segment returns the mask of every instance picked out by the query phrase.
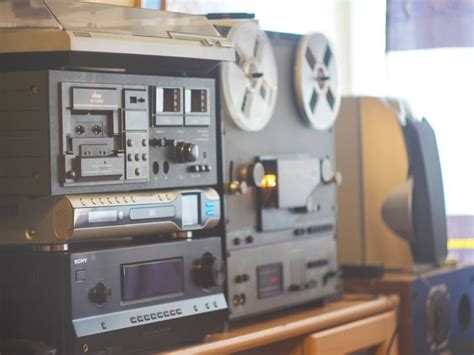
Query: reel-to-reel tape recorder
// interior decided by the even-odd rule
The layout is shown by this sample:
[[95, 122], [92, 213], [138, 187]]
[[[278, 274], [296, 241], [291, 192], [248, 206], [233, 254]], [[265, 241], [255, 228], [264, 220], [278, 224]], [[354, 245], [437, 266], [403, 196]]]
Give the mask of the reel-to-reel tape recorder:
[[336, 223], [336, 186], [340, 177], [335, 170], [334, 138], [332, 128], [338, 112], [340, 100], [337, 65], [332, 48], [325, 36], [319, 33], [313, 33], [303, 36], [263, 31], [252, 20], [218, 28], [235, 45], [236, 61], [223, 63], [221, 67], [222, 121], [222, 181], [224, 189], [225, 242], [228, 268], [227, 288], [232, 320], [323, 299], [336, 294], [339, 286], [337, 270], [335, 233]]

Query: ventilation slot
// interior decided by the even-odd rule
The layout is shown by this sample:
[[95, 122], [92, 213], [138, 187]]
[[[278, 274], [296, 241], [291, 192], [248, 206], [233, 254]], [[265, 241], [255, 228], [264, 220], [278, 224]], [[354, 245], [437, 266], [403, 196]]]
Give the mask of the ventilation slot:
[[0, 204], [0, 220], [4, 220], [17, 217], [18, 215], [18, 205], [14, 203], [10, 203], [6, 204]]

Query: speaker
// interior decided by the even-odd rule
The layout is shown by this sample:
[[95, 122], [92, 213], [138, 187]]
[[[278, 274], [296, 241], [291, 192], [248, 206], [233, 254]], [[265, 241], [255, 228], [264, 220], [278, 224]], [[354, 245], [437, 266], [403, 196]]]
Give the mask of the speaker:
[[447, 238], [446, 217], [441, 169], [434, 131], [425, 119], [419, 120], [413, 118], [406, 104], [398, 100], [368, 97], [343, 98], [339, 117], [335, 125], [337, 170], [345, 177], [338, 194], [338, 249], [340, 264], [384, 265], [385, 269], [412, 270], [419, 264], [441, 265], [447, 256]]
[[412, 273], [388, 273], [382, 278], [369, 279], [365, 278], [344, 278], [344, 287], [346, 291], [352, 291], [373, 293], [398, 294], [400, 298], [399, 321], [398, 330], [400, 350], [400, 354], [426, 355], [437, 354], [465, 355], [474, 353], [474, 266], [454, 267], [445, 266], [426, 272], [416, 274]]
[[386, 199], [382, 207], [382, 216], [387, 225], [399, 235], [407, 239], [410, 244], [415, 261], [419, 263], [426, 263], [440, 265], [445, 259], [447, 255], [447, 228], [443, 186], [440, 162], [434, 131], [425, 119], [418, 121], [408, 116], [403, 131], [410, 158], [409, 177], [401, 184], [395, 187]]

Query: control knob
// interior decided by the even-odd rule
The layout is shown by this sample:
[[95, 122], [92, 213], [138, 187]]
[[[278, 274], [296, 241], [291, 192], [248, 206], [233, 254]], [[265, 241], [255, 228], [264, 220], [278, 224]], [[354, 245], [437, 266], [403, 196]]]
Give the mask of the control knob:
[[239, 166], [238, 173], [238, 180], [232, 180], [229, 184], [227, 189], [228, 193], [232, 195], [245, 194], [248, 190], [249, 187], [261, 187], [265, 176], [265, 168], [261, 162], [256, 162], [251, 164], [246, 164]]
[[110, 299], [111, 295], [111, 289], [100, 282], [100, 283], [96, 284], [94, 287], [89, 290], [89, 298], [91, 302], [95, 303], [99, 306], [101, 306], [107, 302]]
[[246, 181], [247, 185], [250, 186], [261, 187], [263, 180], [265, 176], [265, 168], [261, 162], [255, 162], [255, 163], [243, 165], [239, 167], [239, 176], [241, 181]]
[[183, 163], [194, 162], [198, 160], [199, 156], [199, 149], [198, 145], [191, 143], [181, 142], [181, 141], [176, 143], [175, 149], [175, 153], [176, 159], [178, 163]]
[[193, 269], [193, 277], [195, 282], [200, 286], [206, 289], [216, 286], [222, 285], [225, 279], [226, 272], [225, 265], [222, 259], [219, 258], [208, 252], [205, 252], [201, 258], [194, 262]]
[[158, 139], [159, 138], [154, 138], [150, 141], [150, 145], [154, 147], [169, 147], [172, 149], [172, 153], [175, 159], [179, 163], [188, 163], [197, 161], [199, 157], [199, 148], [197, 144], [189, 143], [182, 141], [177, 141], [173, 139], [168, 139], [164, 138]]

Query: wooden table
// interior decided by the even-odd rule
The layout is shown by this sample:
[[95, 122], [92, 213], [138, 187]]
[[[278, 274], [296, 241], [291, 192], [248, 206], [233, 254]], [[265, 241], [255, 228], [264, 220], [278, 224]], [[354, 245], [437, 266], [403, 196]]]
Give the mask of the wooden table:
[[384, 296], [354, 295], [349, 294], [344, 296], [342, 300], [327, 304], [326, 306], [297, 312], [269, 320], [255, 322], [249, 325], [237, 327], [225, 332], [211, 335], [206, 342], [198, 345], [181, 348], [166, 352], [168, 354], [180, 355], [189, 354], [297, 354], [303, 355], [314, 354], [342, 354], [372, 348], [376, 349], [375, 354], [385, 355], [390, 347], [389, 355], [398, 355], [397, 311], [399, 300], [397, 296], [393, 295]]

